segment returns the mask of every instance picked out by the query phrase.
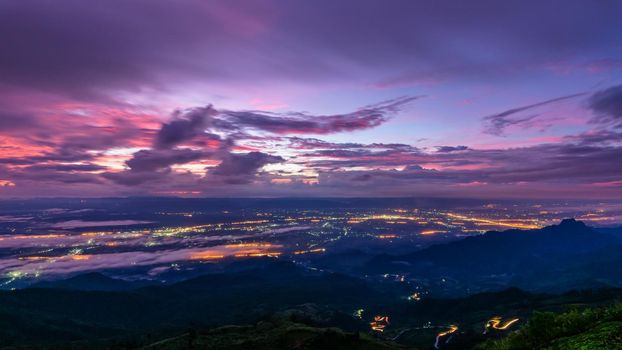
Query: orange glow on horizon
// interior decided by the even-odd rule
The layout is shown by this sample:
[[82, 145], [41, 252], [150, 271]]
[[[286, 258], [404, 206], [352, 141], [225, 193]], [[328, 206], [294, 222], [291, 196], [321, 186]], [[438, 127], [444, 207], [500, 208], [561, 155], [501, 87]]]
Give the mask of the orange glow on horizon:
[[272, 179], [270, 182], [274, 184], [288, 184], [292, 182], [292, 180], [291, 179], [283, 178], [274, 178], [276, 179]]
[[80, 261], [85, 260], [89, 260], [91, 257], [91, 255], [74, 255], [70, 256], [72, 260]]
[[15, 183], [9, 180], [4, 180], [0, 179], [0, 187], [14, 187], [15, 185]]
[[319, 179], [315, 178], [307, 178], [302, 180], [302, 183], [308, 185], [315, 185], [319, 184]]

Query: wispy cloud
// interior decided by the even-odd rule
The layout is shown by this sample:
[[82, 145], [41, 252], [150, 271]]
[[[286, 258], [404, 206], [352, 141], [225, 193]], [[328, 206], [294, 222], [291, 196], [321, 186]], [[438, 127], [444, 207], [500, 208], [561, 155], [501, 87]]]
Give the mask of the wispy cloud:
[[618, 128], [622, 128], [622, 85], [618, 85], [596, 92], [588, 99], [587, 103], [588, 107], [597, 115], [593, 118], [593, 122], [601, 124], [606, 124]]
[[534, 113], [527, 115], [522, 115], [523, 112], [535, 109], [544, 106], [586, 95], [586, 93], [578, 93], [559, 97], [528, 105], [514, 108], [495, 114], [487, 116], [482, 119], [485, 127], [484, 132], [493, 135], [502, 136], [507, 128], [511, 126], [523, 125], [532, 121], [540, 115], [536, 113]]

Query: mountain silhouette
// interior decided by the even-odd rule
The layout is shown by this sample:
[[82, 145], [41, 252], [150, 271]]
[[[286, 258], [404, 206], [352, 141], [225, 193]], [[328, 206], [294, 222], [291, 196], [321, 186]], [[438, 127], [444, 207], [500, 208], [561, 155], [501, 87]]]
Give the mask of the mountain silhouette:
[[[576, 271], [600, 261], [617, 262], [618, 252], [622, 245], [620, 240], [611, 235], [601, 233], [574, 219], [564, 219], [557, 225], [548, 226], [540, 229], [522, 230], [491, 231], [484, 234], [445, 244], [432, 246], [426, 249], [405, 255], [380, 255], [368, 262], [364, 268], [366, 273], [405, 273], [426, 278], [446, 277], [469, 282], [489, 278], [530, 289], [538, 285], [553, 274], [564, 275], [566, 271]], [[584, 274], [578, 273], [573, 277], [577, 280], [583, 278]]]

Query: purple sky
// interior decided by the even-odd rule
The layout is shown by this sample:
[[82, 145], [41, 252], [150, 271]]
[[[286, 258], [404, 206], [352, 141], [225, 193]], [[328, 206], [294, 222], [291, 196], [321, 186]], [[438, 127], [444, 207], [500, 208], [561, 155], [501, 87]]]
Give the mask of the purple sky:
[[566, 198], [622, 198], [622, 3], [618, 1], [338, 1], [25, 1], [0, 1], [0, 196], [118, 196], [141, 195], [230, 196], [431, 196]]

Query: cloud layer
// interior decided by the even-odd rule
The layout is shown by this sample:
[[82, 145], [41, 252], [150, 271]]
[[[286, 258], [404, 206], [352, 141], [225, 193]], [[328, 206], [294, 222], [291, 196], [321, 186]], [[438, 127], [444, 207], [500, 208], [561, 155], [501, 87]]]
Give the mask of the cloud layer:
[[282, 1], [228, 1], [223, 3], [113, 0], [95, 4], [78, 1], [0, 2], [0, 149], [0, 196], [96, 196], [153, 195], [231, 196], [354, 196], [621, 197], [622, 100], [621, 3], [614, 1], [583, 2], [553, 1], [535, 5], [521, 1], [433, 2], [393, 1], [388, 4], [373, 0], [306, 3]]

